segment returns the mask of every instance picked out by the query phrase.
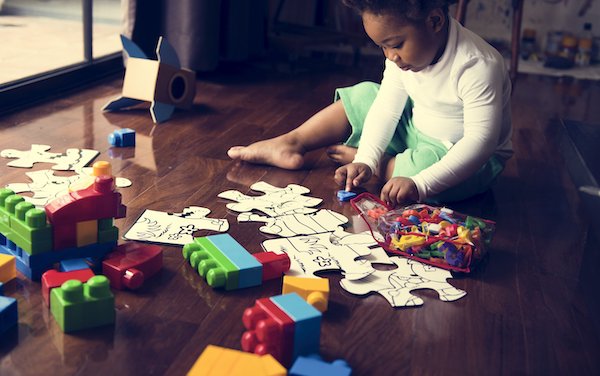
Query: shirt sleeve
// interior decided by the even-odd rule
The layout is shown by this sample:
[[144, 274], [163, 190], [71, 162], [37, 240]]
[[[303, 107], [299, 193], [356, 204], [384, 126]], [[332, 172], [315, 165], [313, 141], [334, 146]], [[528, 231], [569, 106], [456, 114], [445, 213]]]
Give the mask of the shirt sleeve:
[[501, 62], [477, 60], [466, 65], [458, 79], [458, 95], [463, 102], [464, 120], [464, 133], [462, 138], [453, 145], [441, 160], [412, 177], [419, 192], [420, 201], [441, 192], [459, 183], [478, 171], [492, 155], [497, 147], [502, 125], [503, 103], [503, 83], [507, 72]]
[[377, 173], [377, 169], [380, 159], [390, 142], [394, 134], [396, 127], [404, 109], [408, 96], [406, 91], [402, 82], [402, 71], [390, 60], [386, 59], [384, 72], [380, 88], [373, 103], [366, 116], [359, 144], [358, 150], [353, 162], [364, 163], [370, 167], [373, 173]]

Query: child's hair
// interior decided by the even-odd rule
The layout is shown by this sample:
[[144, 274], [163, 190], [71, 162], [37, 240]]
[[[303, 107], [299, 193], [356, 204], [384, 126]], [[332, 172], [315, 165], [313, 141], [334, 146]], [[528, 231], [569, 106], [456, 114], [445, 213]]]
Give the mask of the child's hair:
[[401, 19], [411, 22], [415, 22], [422, 21], [429, 13], [432, 9], [441, 8], [447, 14], [449, 5], [457, 2], [457, 0], [342, 0], [343, 4], [355, 10], [360, 14], [367, 12], [377, 15], [387, 14], [391, 14]]

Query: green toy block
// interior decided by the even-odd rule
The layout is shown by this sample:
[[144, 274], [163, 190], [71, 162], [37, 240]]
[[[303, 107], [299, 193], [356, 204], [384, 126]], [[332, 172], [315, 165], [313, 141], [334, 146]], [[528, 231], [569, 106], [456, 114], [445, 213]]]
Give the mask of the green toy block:
[[0, 231], [4, 236], [8, 238], [11, 233], [10, 222], [10, 214], [6, 211], [5, 206], [6, 198], [15, 195], [13, 191], [7, 188], [2, 188], [0, 191]]
[[110, 289], [110, 284], [108, 278], [101, 275], [90, 278], [85, 284], [77, 280], [70, 280], [63, 283], [60, 288], [55, 288], [51, 290], [51, 297], [50, 306], [52, 314], [63, 332], [69, 332], [111, 324], [115, 323], [115, 309], [114, 296]]
[[113, 225], [113, 218], [107, 218], [103, 219], [98, 219], [98, 242], [100, 243], [112, 241], [118, 241], [118, 237], [119, 229]]
[[185, 259], [189, 261], [192, 267], [197, 268], [200, 275], [204, 278], [211, 287], [220, 287], [224, 286], [226, 290], [238, 289], [239, 273], [239, 269], [217, 248], [206, 238], [198, 237], [200, 238], [194, 238], [194, 242], [186, 244], [183, 248], [183, 255]]
[[44, 210], [36, 208], [32, 203], [25, 201], [21, 201], [16, 205], [14, 214], [10, 220], [10, 224], [12, 231], [12, 241], [24, 250], [32, 255], [50, 251], [52, 248], [52, 227], [46, 222], [46, 214]]

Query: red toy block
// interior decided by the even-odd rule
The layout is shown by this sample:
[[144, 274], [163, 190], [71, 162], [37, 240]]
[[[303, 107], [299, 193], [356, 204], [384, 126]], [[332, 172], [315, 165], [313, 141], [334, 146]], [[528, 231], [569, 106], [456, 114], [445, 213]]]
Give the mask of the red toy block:
[[247, 331], [243, 333], [241, 341], [242, 349], [248, 352], [252, 352], [259, 355], [270, 354], [284, 365], [290, 365], [292, 358], [294, 339], [294, 329], [295, 323], [287, 314], [268, 298], [257, 299], [254, 306], [245, 310], [243, 314], [242, 320]]
[[102, 264], [102, 273], [109, 278], [111, 287], [120, 290], [126, 288], [133, 290], [141, 287], [146, 280], [160, 271], [163, 264], [163, 255], [162, 248], [158, 246], [131, 242], [120, 245], [112, 252], [108, 254]]
[[48, 220], [53, 224], [72, 223], [97, 219], [112, 218], [120, 218], [125, 217], [126, 212], [126, 208], [121, 202], [121, 194], [115, 190], [114, 178], [107, 175], [96, 177], [93, 185], [85, 189], [73, 192], [59, 197], [47, 204], [45, 208]]
[[65, 282], [69, 280], [77, 280], [86, 283], [89, 279], [95, 275], [91, 269], [85, 269], [67, 272], [62, 272], [52, 269], [43, 273], [41, 278], [42, 288], [42, 294], [44, 302], [48, 309], [50, 305], [50, 292], [53, 288], [60, 287]]
[[260, 252], [252, 254], [263, 266], [262, 279], [264, 281], [272, 279], [281, 278], [286, 271], [290, 270], [291, 262], [288, 255], [284, 253], [280, 254], [277, 254], [273, 252]]
[[77, 228], [76, 223], [72, 222], [70, 223], [65, 223], [53, 224], [52, 228], [53, 234], [53, 250], [60, 250], [68, 248], [72, 248], [77, 246]]

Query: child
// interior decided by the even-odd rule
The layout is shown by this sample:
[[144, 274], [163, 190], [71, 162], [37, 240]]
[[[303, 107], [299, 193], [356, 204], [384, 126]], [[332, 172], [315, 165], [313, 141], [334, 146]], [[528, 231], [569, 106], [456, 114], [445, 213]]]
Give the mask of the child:
[[287, 134], [244, 147], [235, 145], [228, 152], [229, 157], [256, 163], [264, 163], [288, 169], [302, 168], [304, 152], [326, 146], [330, 158], [344, 165], [335, 171], [335, 180], [347, 190], [365, 183], [376, 173], [387, 180], [381, 191], [381, 199], [394, 206], [412, 201], [457, 201], [485, 191], [502, 171], [506, 161], [512, 155], [510, 107], [511, 84], [503, 59], [494, 48], [448, 15], [449, 0], [342, 0], [361, 14], [366, 33], [382, 49], [386, 59], [382, 85], [368, 82], [336, 90], [336, 101]]

